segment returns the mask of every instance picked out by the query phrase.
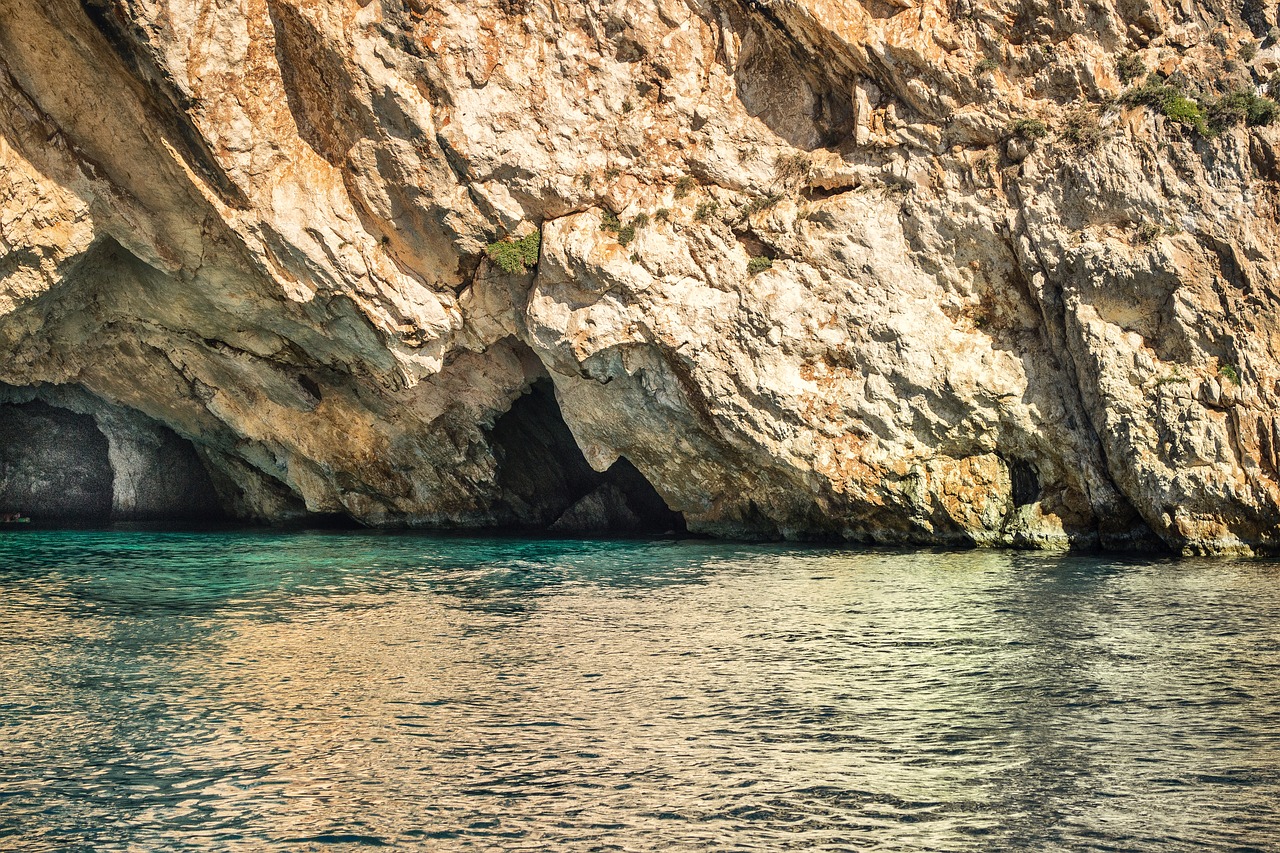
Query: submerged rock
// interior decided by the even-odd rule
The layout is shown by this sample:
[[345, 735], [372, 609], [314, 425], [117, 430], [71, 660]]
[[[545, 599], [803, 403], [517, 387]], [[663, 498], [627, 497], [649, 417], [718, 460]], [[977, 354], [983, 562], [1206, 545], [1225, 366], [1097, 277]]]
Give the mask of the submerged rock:
[[[24, 389], [62, 389], [163, 427], [190, 444], [229, 513], [262, 520], [338, 512], [369, 525], [549, 526], [568, 516], [625, 522], [615, 495], [593, 478], [624, 457], [692, 530], [724, 535], [842, 538], [861, 541], [1131, 547], [1153, 543], [1198, 552], [1273, 550], [1280, 535], [1277, 405], [1277, 136], [1262, 89], [1276, 50], [1257, 44], [1276, 16], [1252, 6], [1248, 20], [1205, 4], [1048, 3], [1035, 0], [899, 3], [809, 0], [780, 4], [662, 0], [571, 4], [376, 0], [362, 3], [0, 0], [0, 382]], [[1145, 82], [1137, 68], [1159, 69], [1217, 125], [1182, 123], [1124, 91]], [[135, 451], [118, 441], [111, 455], [117, 505], [124, 501]], [[536, 385], [545, 412], [499, 427]], [[540, 252], [501, 246], [539, 231]], [[1211, 105], [1210, 82], [1239, 97]]]

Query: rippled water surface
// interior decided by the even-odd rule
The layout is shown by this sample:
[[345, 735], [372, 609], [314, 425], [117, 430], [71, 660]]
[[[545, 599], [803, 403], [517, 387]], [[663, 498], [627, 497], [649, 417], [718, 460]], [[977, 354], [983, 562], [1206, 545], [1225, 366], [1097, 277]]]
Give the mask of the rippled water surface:
[[1008, 553], [860, 552], [682, 542], [603, 542], [448, 539], [366, 533], [178, 533], [22, 531], [0, 534], [0, 850], [336, 850], [378, 845], [435, 850], [1278, 850], [1280, 842], [1280, 570], [1271, 563], [1138, 560]]

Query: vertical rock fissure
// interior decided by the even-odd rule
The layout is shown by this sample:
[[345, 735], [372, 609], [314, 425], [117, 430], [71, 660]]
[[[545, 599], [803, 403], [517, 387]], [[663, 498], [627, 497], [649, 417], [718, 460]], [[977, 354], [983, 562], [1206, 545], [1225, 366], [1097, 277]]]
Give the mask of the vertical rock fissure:
[[[1157, 535], [1151, 521], [1140, 512], [1141, 501], [1135, 501], [1124, 487], [1103, 440], [1103, 432], [1089, 403], [1090, 388], [1082, 381], [1086, 374], [1068, 340], [1068, 313], [1061, 283], [1051, 274], [1040, 248], [1025, 226], [1025, 200], [1016, 184], [1012, 189], [1021, 220], [1018, 236], [1026, 238], [1026, 253], [1020, 252], [1014, 239], [1006, 239], [1006, 244], [1015, 261], [1013, 268], [1023, 290], [1038, 312], [1043, 324], [1042, 331], [1057, 368], [1065, 375], [1063, 402], [1077, 419], [1100, 463], [1096, 470], [1112, 493], [1099, 495], [1092, 488], [1088, 496], [1098, 517], [1096, 528], [1099, 544], [1105, 547], [1132, 547], [1132, 543], [1154, 545]], [[1032, 287], [1023, 264], [1039, 273], [1045, 279], [1042, 287]]]

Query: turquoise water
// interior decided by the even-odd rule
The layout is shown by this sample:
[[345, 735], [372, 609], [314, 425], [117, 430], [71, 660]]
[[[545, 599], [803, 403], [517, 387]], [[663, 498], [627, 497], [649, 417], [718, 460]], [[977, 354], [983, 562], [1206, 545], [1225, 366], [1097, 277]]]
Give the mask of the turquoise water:
[[1280, 568], [1269, 562], [1203, 562], [978, 552], [845, 551], [666, 541], [606, 542], [449, 539], [370, 533], [177, 533], [24, 531], [0, 534], [0, 850], [342, 850], [374, 845], [431, 850], [990, 850], [1275, 851], [1280, 824]]

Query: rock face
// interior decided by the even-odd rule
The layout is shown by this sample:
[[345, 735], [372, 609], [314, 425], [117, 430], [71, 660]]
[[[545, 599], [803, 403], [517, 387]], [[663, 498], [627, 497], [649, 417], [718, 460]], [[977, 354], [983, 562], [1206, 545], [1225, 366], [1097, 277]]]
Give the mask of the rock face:
[[[562, 517], [625, 520], [618, 497], [590, 477], [625, 459], [693, 529], [717, 534], [1036, 546], [1166, 546], [1201, 553], [1280, 548], [1277, 297], [1280, 152], [1261, 92], [1280, 62], [1273, 5], [1161, 0], [727, 0], [478, 0], [181, 0], [0, 1], [0, 381], [40, 399], [66, 392], [170, 430], [193, 446], [228, 512], [260, 519], [340, 512], [368, 525], [552, 525]], [[538, 262], [486, 257], [487, 244], [541, 231]], [[504, 415], [537, 393], [542, 414], [500, 427]], [[552, 431], [561, 416], [587, 466]], [[1167, 89], [1133, 95], [1151, 69]]]

